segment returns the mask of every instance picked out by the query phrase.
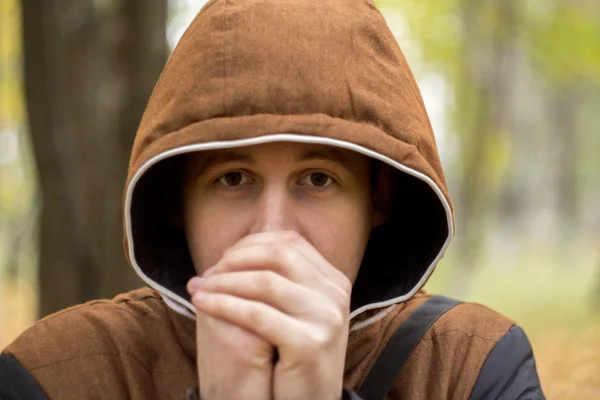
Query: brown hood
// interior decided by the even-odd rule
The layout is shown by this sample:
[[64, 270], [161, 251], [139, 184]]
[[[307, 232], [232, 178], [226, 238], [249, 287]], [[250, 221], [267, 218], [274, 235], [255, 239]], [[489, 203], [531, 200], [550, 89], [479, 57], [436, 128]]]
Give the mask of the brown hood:
[[194, 309], [185, 290], [185, 284], [194, 272], [183, 232], [168, 220], [169, 210], [178, 202], [182, 154], [209, 149], [243, 146], [274, 141], [290, 141], [318, 143], [351, 149], [390, 164], [399, 171], [399, 196], [389, 223], [373, 231], [353, 292], [352, 315], [406, 300], [421, 288], [443, 254], [453, 233], [452, 210], [434, 138], [418, 87], [398, 45], [380, 13], [370, 0], [211, 0], [200, 12], [182, 38], [159, 79], [139, 127], [133, 149], [125, 194], [126, 246], [131, 263], [143, 280], [161, 293], [171, 307], [192, 316]]

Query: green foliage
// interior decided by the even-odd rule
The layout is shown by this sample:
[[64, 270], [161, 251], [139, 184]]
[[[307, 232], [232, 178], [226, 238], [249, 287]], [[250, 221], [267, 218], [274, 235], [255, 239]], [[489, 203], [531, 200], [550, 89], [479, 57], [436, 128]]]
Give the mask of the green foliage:
[[[552, 254], [564, 252], [581, 242], [585, 252], [590, 251], [594, 254], [583, 261], [580, 255], [566, 261], [567, 265], [582, 263], [591, 271], [598, 270], [599, 213], [597, 205], [600, 201], [600, 133], [600, 112], [600, 2], [581, 0], [496, 0], [482, 1], [460, 0], [378, 0], [378, 5], [391, 24], [403, 24], [402, 34], [398, 39], [417, 77], [432, 73], [442, 77], [450, 88], [447, 92], [447, 138], [452, 154], [443, 154], [456, 212], [457, 236], [451, 252], [457, 256], [442, 279], [453, 280], [458, 270], [493, 275], [492, 279], [482, 278], [481, 290], [486, 291], [502, 279], [489, 271], [498, 244], [529, 245], [543, 243], [536, 251]], [[532, 315], [556, 305], [545, 302], [565, 280], [565, 274], [557, 269], [549, 273], [549, 284], [539, 288], [544, 294], [530, 299]], [[511, 287], [508, 281], [519, 278], [516, 272], [505, 280], [504, 290]], [[588, 275], [600, 288], [600, 273]], [[578, 298], [568, 304], [574, 307], [589, 299]], [[512, 304], [505, 297], [489, 304]], [[564, 230], [574, 220], [578, 221], [574, 230]], [[574, 199], [574, 206], [569, 205], [569, 199]], [[565, 195], [564, 190], [576, 192]], [[568, 268], [566, 275], [573, 274]]]
[[524, 22], [522, 26], [524, 42], [528, 45], [535, 66], [546, 78], [550, 84], [568, 83], [576, 79], [588, 78], [600, 84], [600, 3], [595, 1], [579, 1], [575, 2], [559, 1], [536, 0], [524, 2], [527, 6], [523, 10]]
[[556, 83], [576, 77], [590, 77], [600, 82], [600, 2], [593, 1], [539, 0], [518, 1], [512, 0], [497, 0], [476, 2], [465, 0], [380, 0], [376, 2], [384, 11], [391, 10], [400, 12], [410, 29], [411, 38], [418, 42], [424, 60], [439, 72], [446, 74], [449, 78], [457, 76], [457, 68], [465, 44], [468, 40], [484, 43], [499, 33], [504, 34], [515, 34], [509, 31], [502, 32], [502, 16], [499, 17], [499, 7], [514, 7], [517, 15], [511, 30], [516, 30], [519, 35], [519, 43], [528, 54], [537, 71], [544, 74]]

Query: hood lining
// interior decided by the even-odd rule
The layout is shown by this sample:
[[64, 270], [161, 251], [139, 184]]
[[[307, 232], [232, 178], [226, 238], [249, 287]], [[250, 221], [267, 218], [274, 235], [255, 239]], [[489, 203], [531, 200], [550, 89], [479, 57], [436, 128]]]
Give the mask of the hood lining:
[[158, 291], [165, 297], [171, 300], [176, 304], [166, 303], [176, 311], [175, 304], [183, 306], [193, 314], [197, 311], [186, 297], [185, 286], [182, 290], [171, 290], [153, 279], [141, 268], [138, 262], [141, 253], [135, 249], [135, 244], [132, 225], [132, 215], [131, 208], [136, 187], [140, 180], [150, 169], [161, 161], [180, 155], [198, 151], [221, 149], [254, 145], [279, 141], [320, 144], [328, 145], [352, 150], [391, 165], [395, 169], [413, 177], [427, 185], [436, 196], [446, 215], [447, 235], [439, 251], [424, 271], [421, 277], [412, 288], [402, 295], [383, 301], [364, 304], [351, 312], [350, 317], [353, 318], [365, 311], [373, 309], [388, 307], [406, 300], [414, 295], [425, 283], [447, 248], [454, 232], [451, 209], [449, 203], [438, 186], [429, 177], [402, 164], [386, 156], [357, 144], [336, 139], [313, 136], [284, 133], [280, 133], [245, 139], [195, 144], [191, 144], [163, 152], [155, 156], [146, 162], [138, 169], [127, 187], [125, 201], [125, 213], [126, 231], [129, 255], [132, 266], [145, 283]]

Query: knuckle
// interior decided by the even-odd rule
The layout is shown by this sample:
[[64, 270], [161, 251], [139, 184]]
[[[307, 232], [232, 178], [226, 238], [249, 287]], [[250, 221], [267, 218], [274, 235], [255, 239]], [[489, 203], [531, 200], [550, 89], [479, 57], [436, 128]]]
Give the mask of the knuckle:
[[346, 313], [344, 313], [338, 310], [335, 311], [337, 312], [332, 313], [331, 321], [335, 328], [342, 328], [346, 326], [348, 322], [348, 319]]
[[276, 265], [275, 266], [277, 270], [286, 269], [284, 268], [294, 262], [294, 258], [292, 254], [291, 254], [289, 246], [284, 242], [276, 242], [271, 249], [271, 254]]
[[309, 336], [310, 343], [308, 347], [317, 350], [318, 350], [328, 346], [330, 342], [330, 338], [327, 334], [325, 330], [319, 329], [315, 329]]
[[269, 251], [271, 252], [271, 255], [277, 258], [284, 254], [286, 251], [286, 247], [287, 247], [286, 243], [280, 240], [277, 240], [271, 244]]
[[351, 293], [351, 291], [349, 291], [345, 288], [341, 288], [338, 286], [336, 286], [333, 291], [332, 296], [332, 300], [340, 307], [347, 309], [350, 307]]
[[264, 323], [264, 318], [261, 312], [259, 312], [256, 308], [252, 307], [247, 310], [247, 312], [248, 320], [252, 326], [262, 326]]
[[282, 236], [282, 240], [288, 244], [292, 244], [300, 242], [302, 238], [300, 234], [294, 231], [286, 231]]
[[335, 304], [341, 308], [346, 309], [350, 308], [351, 297], [351, 293], [352, 289], [351, 285], [343, 283], [340, 284], [332, 283], [328, 291], [330, 294], [332, 300]]
[[351, 297], [352, 287], [349, 283], [347, 288], [343, 288], [340, 292], [340, 299], [341, 303], [344, 307], [348, 308], [350, 307]]
[[334, 329], [332, 330], [338, 330], [346, 325], [347, 321], [347, 318], [345, 313], [338, 309], [331, 308], [327, 310], [325, 318], [326, 324]]
[[306, 354], [314, 354], [314, 352], [321, 351], [331, 345], [332, 340], [332, 336], [328, 334], [328, 330], [320, 327], [312, 327], [307, 329], [299, 336], [299, 340], [298, 347]]
[[225, 272], [232, 269], [233, 265], [235, 265], [235, 253], [232, 252], [228, 254], [224, 254], [222, 258], [214, 268], [214, 272]]
[[271, 296], [275, 294], [278, 288], [275, 280], [277, 275], [272, 271], [262, 271], [256, 274], [256, 285], [258, 290], [265, 293], [269, 296]]
[[348, 277], [343, 272], [336, 268], [335, 269], [334, 273], [332, 276], [332, 280], [335, 285], [340, 289], [349, 295], [350, 295], [353, 286], [352, 283]]
[[342, 274], [340, 281], [340, 286], [344, 292], [347, 298], [349, 298], [353, 288], [353, 286], [351, 282], [346, 276]]
[[296, 243], [297, 243], [301, 240], [301, 236], [297, 232], [291, 231], [282, 232], [275, 237], [272, 243], [273, 247], [279, 251], [289, 249], [289, 247]]

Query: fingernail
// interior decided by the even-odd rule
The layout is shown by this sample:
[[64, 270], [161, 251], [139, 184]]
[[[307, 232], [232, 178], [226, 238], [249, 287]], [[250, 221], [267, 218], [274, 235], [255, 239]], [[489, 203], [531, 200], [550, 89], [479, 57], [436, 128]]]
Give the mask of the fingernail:
[[191, 290], [196, 290], [202, 287], [204, 283], [204, 278], [200, 277], [195, 277], [191, 279], [188, 284], [188, 288]]

